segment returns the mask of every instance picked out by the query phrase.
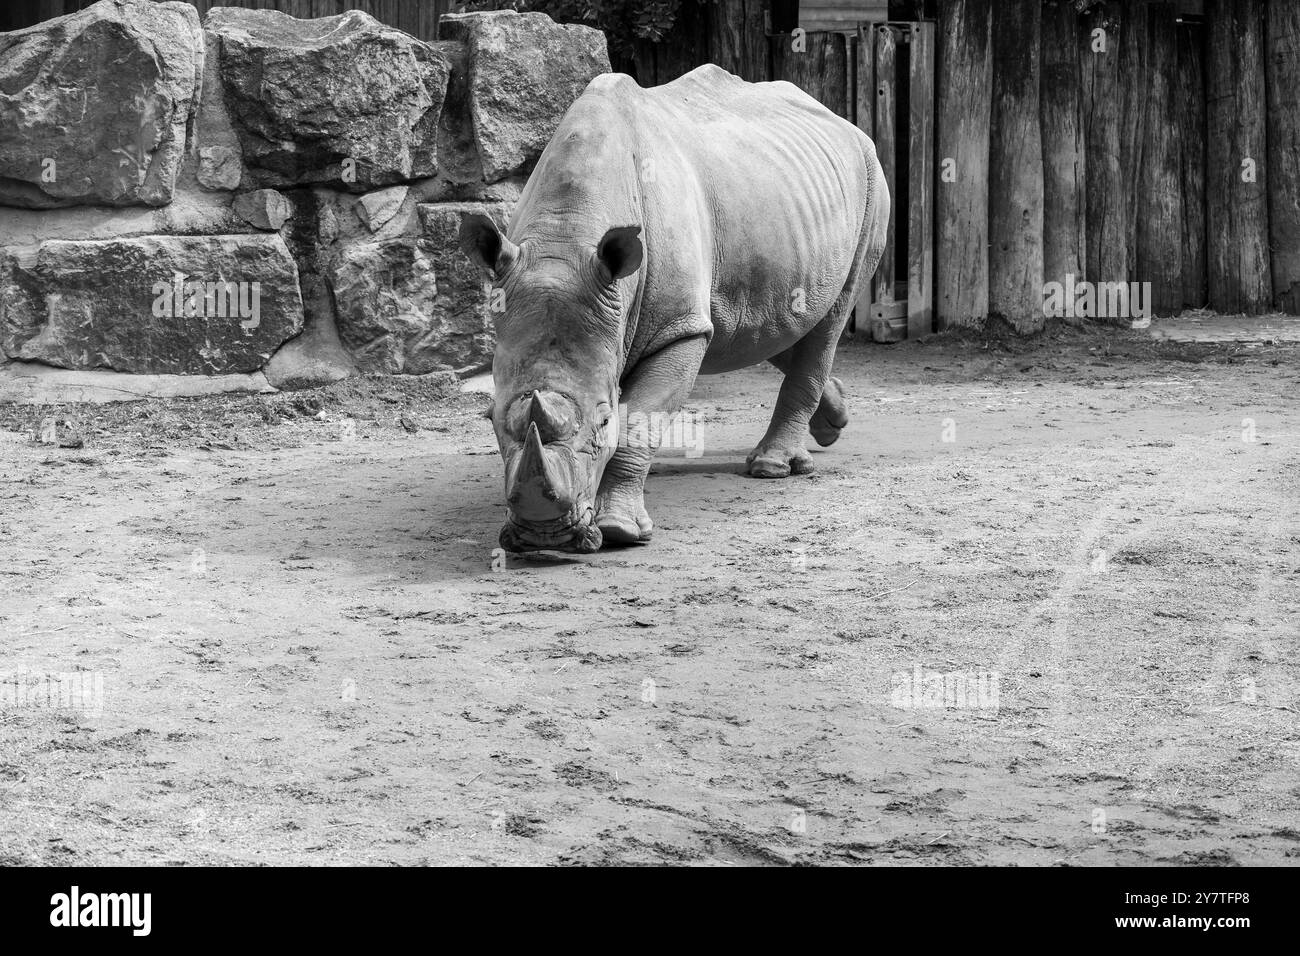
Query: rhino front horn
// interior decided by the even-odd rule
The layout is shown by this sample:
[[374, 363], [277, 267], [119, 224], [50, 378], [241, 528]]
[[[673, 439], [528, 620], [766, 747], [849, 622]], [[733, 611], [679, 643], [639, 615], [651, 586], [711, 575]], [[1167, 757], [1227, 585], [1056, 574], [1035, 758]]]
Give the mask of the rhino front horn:
[[563, 517], [571, 510], [573, 503], [564, 492], [561, 471], [556, 466], [552, 454], [546, 450], [535, 422], [530, 425], [519, 456], [512, 486], [507, 496], [511, 510], [525, 520], [536, 522], [553, 520]]
[[533, 390], [529, 411], [529, 420], [537, 429], [545, 442], [558, 441], [569, 438], [572, 430], [570, 419], [554, 401], [545, 396], [539, 390]]

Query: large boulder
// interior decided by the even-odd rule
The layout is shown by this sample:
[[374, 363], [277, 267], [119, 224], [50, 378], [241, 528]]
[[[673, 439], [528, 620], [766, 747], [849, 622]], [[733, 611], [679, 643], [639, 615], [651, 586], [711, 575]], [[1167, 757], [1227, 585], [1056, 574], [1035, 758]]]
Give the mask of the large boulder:
[[505, 227], [510, 207], [503, 203], [439, 203], [418, 206], [420, 234], [379, 241], [354, 243], [342, 251], [329, 276], [338, 315], [338, 335], [362, 372], [424, 374], [433, 371], [477, 366], [490, 358], [493, 343], [490, 290], [483, 277], [459, 249], [458, 234], [461, 213], [473, 211], [490, 215]]
[[445, 15], [440, 21], [440, 37], [468, 43], [467, 98], [483, 178], [490, 183], [532, 167], [551, 137], [564, 113], [595, 76], [611, 71], [604, 33], [586, 26], [557, 24], [544, 14], [496, 11]]
[[447, 54], [359, 11], [304, 21], [273, 10], [214, 7], [204, 21], [204, 28], [219, 39], [220, 71], [226, 109], [237, 134], [245, 166], [261, 186], [325, 183], [357, 191], [435, 174], [438, 123], [450, 71]]
[[0, 258], [0, 355], [71, 369], [106, 369], [141, 374], [217, 374], [253, 372], [261, 368], [278, 346], [302, 330], [303, 312], [296, 265], [280, 235], [152, 236], [118, 240], [44, 241], [28, 262], [11, 255]]
[[118, 206], [141, 204], [159, 206], [171, 201], [184, 148], [186, 127], [197, 100], [204, 59], [203, 37], [195, 7], [188, 3], [141, 0], [102, 0], [83, 10], [0, 36], [0, 204], [37, 208], [83, 204]]

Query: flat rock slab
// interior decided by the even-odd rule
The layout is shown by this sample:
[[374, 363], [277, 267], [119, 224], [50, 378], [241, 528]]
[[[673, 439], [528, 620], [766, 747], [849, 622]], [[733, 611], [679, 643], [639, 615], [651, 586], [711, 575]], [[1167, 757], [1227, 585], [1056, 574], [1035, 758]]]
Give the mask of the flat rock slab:
[[55, 368], [35, 363], [14, 362], [0, 365], [0, 402], [27, 405], [78, 403], [98, 404], [158, 398], [194, 397], [227, 393], [258, 393], [275, 392], [262, 373], [209, 376], [177, 375], [138, 375], [99, 370], [72, 370]]
[[1279, 314], [1258, 316], [1206, 314], [1154, 319], [1150, 331], [1152, 337], [1164, 340], [1193, 343], [1267, 343], [1300, 342], [1300, 317]]
[[186, 125], [194, 108], [204, 60], [204, 43], [197, 12], [190, 3], [137, 0], [102, 0], [83, 10], [0, 36], [0, 204], [37, 208], [83, 204], [160, 206], [171, 201], [184, 150]]
[[437, 127], [451, 69], [445, 53], [359, 11], [304, 21], [273, 10], [215, 7], [207, 15], [203, 27], [220, 41], [220, 71], [228, 114], [238, 137], [245, 165], [262, 186], [326, 183], [358, 190], [435, 174]]
[[299, 333], [304, 321], [296, 265], [280, 235], [243, 234], [211, 236], [152, 236], [115, 240], [52, 240], [42, 243], [31, 262], [0, 256], [0, 355], [70, 369], [104, 368], [128, 373], [209, 375], [257, 372], [283, 342]]
[[470, 393], [480, 393], [493, 395], [495, 391], [493, 374], [490, 370], [461, 380], [460, 391]]

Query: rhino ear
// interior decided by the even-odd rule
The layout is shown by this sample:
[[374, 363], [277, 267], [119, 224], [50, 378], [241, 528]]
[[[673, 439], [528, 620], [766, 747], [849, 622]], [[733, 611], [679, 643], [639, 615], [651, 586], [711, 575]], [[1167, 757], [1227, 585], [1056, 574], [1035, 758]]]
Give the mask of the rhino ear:
[[615, 281], [635, 273], [640, 267], [643, 257], [643, 245], [639, 237], [641, 226], [612, 227], [600, 241], [597, 250], [597, 260], [610, 281]]
[[502, 277], [518, 256], [518, 247], [509, 241], [491, 218], [478, 212], [462, 215], [459, 233], [460, 248], [472, 261], [498, 278]]

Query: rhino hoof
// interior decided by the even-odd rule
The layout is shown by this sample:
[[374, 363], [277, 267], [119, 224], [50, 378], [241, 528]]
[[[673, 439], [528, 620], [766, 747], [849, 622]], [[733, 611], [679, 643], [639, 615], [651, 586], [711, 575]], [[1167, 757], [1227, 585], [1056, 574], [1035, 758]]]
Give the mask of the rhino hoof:
[[836, 378], [831, 378], [827, 382], [818, 408], [810, 419], [809, 431], [820, 447], [831, 446], [838, 438], [842, 430], [848, 423], [848, 415], [842, 383]]
[[527, 546], [523, 543], [513, 526], [509, 523], [505, 523], [500, 531], [498, 541], [501, 548], [508, 552], [513, 552], [518, 553], [528, 550]]
[[606, 543], [621, 545], [647, 544], [652, 534], [652, 526], [643, 529], [638, 523], [630, 518], [613, 515], [603, 515], [598, 519], [597, 524], [604, 537]]
[[575, 553], [594, 553], [600, 550], [604, 541], [603, 531], [599, 526], [592, 524], [583, 527], [568, 549]]
[[787, 477], [791, 475], [807, 474], [814, 470], [814, 464], [810, 456], [805, 452], [788, 452], [777, 450], [768, 450], [760, 454], [756, 452], [747, 461], [747, 474], [752, 477], [774, 479]]

